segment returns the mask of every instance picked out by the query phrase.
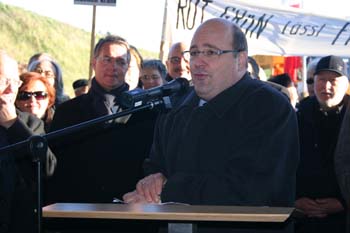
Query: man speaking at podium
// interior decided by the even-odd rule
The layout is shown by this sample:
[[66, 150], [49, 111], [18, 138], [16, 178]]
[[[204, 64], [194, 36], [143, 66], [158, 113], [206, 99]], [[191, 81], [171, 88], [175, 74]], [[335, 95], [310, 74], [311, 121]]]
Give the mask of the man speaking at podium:
[[199, 205], [279, 206], [284, 207], [293, 206], [295, 194], [295, 179], [299, 153], [298, 137], [296, 115], [287, 98], [259, 80], [253, 80], [247, 72], [247, 62], [248, 50], [245, 36], [238, 26], [223, 19], [215, 18], [205, 22], [195, 31], [189, 51], [185, 51], [190, 57], [190, 69], [195, 90], [189, 93], [184, 102], [159, 119], [155, 132], [155, 136], [149, 159], [145, 166], [148, 175], [137, 183], [135, 191], [125, 194], [123, 199], [128, 203], [144, 203], [177, 202]]

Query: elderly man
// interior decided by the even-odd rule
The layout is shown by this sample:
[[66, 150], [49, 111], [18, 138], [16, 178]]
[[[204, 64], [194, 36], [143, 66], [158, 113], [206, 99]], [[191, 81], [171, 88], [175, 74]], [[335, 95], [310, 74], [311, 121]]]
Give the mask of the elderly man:
[[191, 79], [188, 56], [183, 57], [182, 53], [188, 48], [184, 42], [177, 42], [172, 45], [169, 51], [168, 55], [168, 59], [166, 61], [167, 72], [168, 71], [166, 78], [166, 81], [171, 81], [176, 78], [181, 77], [183, 77], [189, 80], [191, 80]]
[[149, 175], [138, 182], [135, 191], [125, 194], [123, 199], [129, 203], [153, 203], [173, 201], [192, 204], [213, 205], [289, 206], [294, 205], [295, 176], [298, 159], [297, 123], [295, 113], [288, 100], [277, 91], [260, 81], [252, 79], [247, 71], [247, 42], [245, 36], [238, 26], [226, 20], [215, 18], [205, 22], [195, 31], [189, 51], [183, 52], [190, 55], [190, 68], [195, 91], [190, 92], [183, 103], [159, 119], [152, 148], [146, 170]]
[[348, 82], [347, 73], [345, 64], [341, 58], [336, 56], [327, 56], [320, 59], [316, 66], [314, 78], [314, 86], [315, 96], [312, 96], [301, 103], [299, 107], [298, 116], [300, 136], [301, 158], [300, 164], [297, 175], [297, 196], [296, 207], [305, 215], [298, 222], [296, 226], [297, 232], [345, 232], [345, 202], [341, 195], [334, 169], [334, 153], [342, 120], [347, 107], [348, 96], [346, 92], [349, 85]]
[[[152, 111], [144, 111], [106, 122], [82, 130], [77, 133], [60, 138], [52, 142], [55, 151], [60, 162], [57, 168], [57, 172], [53, 178], [50, 187], [49, 198], [51, 202], [77, 202], [100, 203], [111, 203], [114, 198], [121, 198], [122, 194], [133, 189], [134, 185], [142, 176], [142, 164], [150, 149], [153, 135], [153, 126], [158, 112]], [[110, 35], [100, 40], [95, 47], [93, 65], [95, 76], [91, 82], [91, 87], [88, 93], [77, 97], [64, 103], [57, 108], [51, 127], [52, 131], [77, 124], [99, 117], [116, 113], [122, 110], [120, 99], [121, 93], [129, 89], [125, 81], [125, 77], [130, 59], [129, 45], [124, 39], [117, 36]], [[88, 229], [82, 229], [83, 233]], [[86, 227], [83, 223], [82, 227]]]
[[[31, 155], [22, 148], [21, 150], [0, 155], [0, 232], [37, 232], [35, 224], [36, 193], [33, 190], [36, 180], [32, 178], [35, 177], [35, 170], [33, 170]], [[0, 51], [0, 148], [26, 139], [36, 134], [44, 134], [44, 126], [43, 122], [32, 115], [16, 110], [15, 105], [15, 101], [19, 87], [21, 83], [19, 78], [17, 62], [13, 59], [4, 51]], [[45, 161], [45, 175], [52, 175], [57, 160], [49, 149]]]

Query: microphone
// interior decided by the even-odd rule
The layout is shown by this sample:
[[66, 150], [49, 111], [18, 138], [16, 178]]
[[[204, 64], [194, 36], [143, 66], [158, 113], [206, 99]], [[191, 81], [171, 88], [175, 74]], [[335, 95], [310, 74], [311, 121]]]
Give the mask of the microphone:
[[150, 101], [155, 100], [161, 98], [165, 96], [169, 96], [174, 93], [179, 92], [183, 92], [188, 89], [189, 85], [189, 81], [184, 78], [180, 77], [173, 80], [172, 81], [161, 86], [152, 88], [147, 90], [141, 89], [138, 88], [130, 91], [124, 92], [122, 93], [121, 98], [121, 104], [128, 108], [141, 106]]

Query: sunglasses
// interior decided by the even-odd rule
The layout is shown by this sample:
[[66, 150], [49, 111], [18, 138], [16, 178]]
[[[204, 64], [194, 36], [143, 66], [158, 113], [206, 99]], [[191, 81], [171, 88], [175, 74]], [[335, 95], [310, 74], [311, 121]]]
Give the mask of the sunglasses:
[[31, 99], [32, 96], [35, 97], [36, 100], [42, 100], [47, 98], [48, 94], [47, 92], [41, 91], [31, 92], [21, 91], [23, 92], [19, 92], [17, 99], [20, 100], [24, 101], [27, 100]]
[[314, 79], [312, 78], [308, 78], [306, 81], [306, 83], [310, 85], [314, 83]]

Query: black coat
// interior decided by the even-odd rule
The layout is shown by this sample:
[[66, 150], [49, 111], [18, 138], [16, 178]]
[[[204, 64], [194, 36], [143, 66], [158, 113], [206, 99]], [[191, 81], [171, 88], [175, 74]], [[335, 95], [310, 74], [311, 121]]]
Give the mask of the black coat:
[[[303, 100], [299, 105], [297, 114], [300, 136], [300, 163], [297, 174], [297, 198], [308, 197], [313, 199], [318, 198], [337, 198], [346, 208], [345, 201], [342, 197], [335, 173], [334, 164], [334, 154], [340, 128], [344, 114], [346, 110], [346, 104], [339, 110], [330, 111], [326, 113], [320, 111], [320, 106], [315, 96]], [[315, 229], [309, 232], [343, 232], [345, 225], [345, 211], [325, 218], [305, 218], [300, 221], [300, 227], [304, 228]], [[344, 101], [347, 102], [348, 96], [344, 96]]]
[[294, 206], [295, 178], [299, 155], [299, 149], [297, 123], [295, 113], [287, 99], [275, 90], [258, 80], [252, 80], [247, 74], [239, 82], [221, 93], [202, 107], [198, 107], [199, 98], [193, 91], [183, 104], [160, 118], [155, 133], [155, 137], [150, 156], [150, 160], [146, 165], [147, 173], [162, 172], [167, 178], [167, 182], [164, 187], [161, 196], [162, 202], [174, 201], [193, 204], [210, 205], [285, 206]]
[[[36, 182], [37, 182], [35, 166], [32, 161], [32, 157], [24, 146], [18, 150], [7, 153], [7, 155], [1, 155], [0, 160], [0, 232], [22, 232], [36, 232], [36, 217], [34, 210], [36, 207]], [[25, 140], [31, 136], [40, 134], [44, 134], [44, 123], [33, 115], [23, 112], [18, 112], [18, 118], [14, 124], [8, 129], [0, 127], [1, 137], [6, 137], [7, 144], [11, 144]], [[44, 175], [52, 175], [56, 162], [55, 157], [49, 149], [44, 163], [45, 167]]]
[[[58, 159], [58, 166], [48, 191], [49, 193], [48, 198], [49, 202], [68, 202], [111, 203], [114, 197], [121, 199], [122, 195], [135, 189], [136, 183], [139, 179], [143, 177], [142, 164], [145, 158], [148, 156], [153, 136], [153, 128], [158, 113], [156, 111], [146, 110], [132, 115], [126, 124], [113, 121], [95, 126], [58, 139], [52, 140], [51, 143]], [[51, 127], [51, 131], [53, 131], [77, 124], [89, 120], [99, 117], [92, 104], [94, 96], [89, 93], [70, 100], [62, 104], [57, 109]]]

